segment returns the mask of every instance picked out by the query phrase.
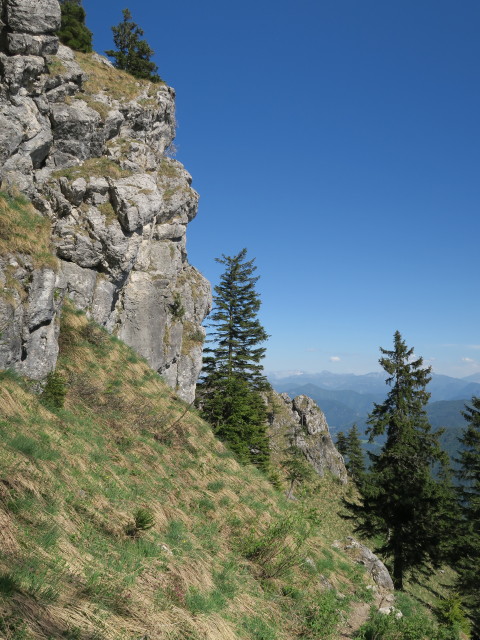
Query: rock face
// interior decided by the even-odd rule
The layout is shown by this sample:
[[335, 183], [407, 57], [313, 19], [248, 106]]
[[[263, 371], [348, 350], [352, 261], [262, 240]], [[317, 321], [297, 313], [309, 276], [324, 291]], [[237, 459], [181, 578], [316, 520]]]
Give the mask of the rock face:
[[35, 379], [41, 379], [56, 366], [58, 319], [65, 294], [97, 322], [129, 344], [160, 373], [184, 400], [192, 401], [200, 367], [204, 331], [200, 324], [211, 307], [210, 284], [188, 263], [185, 242], [186, 226], [197, 213], [198, 195], [191, 187], [191, 177], [179, 162], [165, 155], [175, 136], [174, 91], [165, 85], [140, 81], [114, 69], [108, 60], [96, 54], [76, 54], [60, 44], [53, 34], [59, 25], [60, 8], [57, 0], [0, 0], [0, 178], [3, 191], [14, 187], [28, 196], [40, 214], [51, 220], [53, 250], [59, 259], [57, 271], [40, 270], [24, 255], [0, 255], [0, 327], [9, 326], [8, 331], [0, 331], [0, 368], [11, 367]]
[[347, 480], [347, 473], [342, 456], [334, 446], [324, 414], [312, 399], [304, 395], [299, 395], [292, 400], [286, 393], [278, 394], [273, 392], [269, 400], [269, 411], [270, 431], [273, 454], [279, 454], [289, 446], [293, 444], [300, 449], [318, 474], [322, 476], [329, 472], [345, 484]]
[[353, 538], [349, 537], [345, 545], [339, 544], [338, 546], [344, 550], [359, 563], [364, 565], [372, 577], [377, 586], [384, 590], [393, 591], [394, 587], [392, 579], [385, 565], [370, 549]]

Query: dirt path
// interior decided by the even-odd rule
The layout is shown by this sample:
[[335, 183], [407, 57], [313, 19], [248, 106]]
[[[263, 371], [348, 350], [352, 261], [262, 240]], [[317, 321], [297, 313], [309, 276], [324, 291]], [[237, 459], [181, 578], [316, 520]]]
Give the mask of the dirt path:
[[340, 630], [340, 634], [338, 640], [350, 640], [358, 629], [365, 623], [369, 616], [370, 610], [373, 605], [377, 608], [382, 606], [386, 606], [385, 600], [389, 599], [389, 595], [376, 593], [374, 601], [370, 603], [361, 602], [352, 604], [348, 619], [344, 627]]

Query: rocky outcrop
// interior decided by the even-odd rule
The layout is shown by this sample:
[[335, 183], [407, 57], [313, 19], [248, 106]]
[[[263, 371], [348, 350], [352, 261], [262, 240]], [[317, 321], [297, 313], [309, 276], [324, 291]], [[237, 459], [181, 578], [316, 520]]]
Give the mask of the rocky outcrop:
[[360, 564], [364, 565], [374, 581], [379, 588], [385, 591], [394, 591], [393, 581], [385, 564], [366, 546], [349, 536], [345, 544], [337, 540], [334, 544], [335, 547], [345, 550], [347, 554]]
[[290, 445], [294, 445], [303, 452], [303, 454], [320, 476], [328, 472], [339, 479], [342, 483], [347, 483], [347, 473], [343, 459], [335, 447], [331, 437], [326, 419], [324, 414], [312, 399], [304, 395], [299, 395], [292, 400], [285, 392], [280, 394], [272, 392], [268, 404], [272, 452], [274, 456], [281, 457], [282, 452]]
[[[35, 379], [42, 379], [56, 365], [58, 321], [64, 295], [69, 297], [91, 317], [130, 345], [160, 373], [184, 400], [192, 401], [200, 367], [204, 329], [200, 326], [211, 305], [210, 285], [197, 270], [188, 263], [185, 244], [186, 226], [197, 213], [198, 195], [191, 187], [191, 177], [179, 162], [165, 155], [175, 136], [174, 90], [165, 85], [140, 81], [114, 69], [108, 60], [96, 54], [76, 54], [60, 44], [54, 34], [59, 25], [60, 9], [57, 0], [0, 0], [2, 29], [0, 39], [0, 178], [3, 191], [15, 187], [28, 196], [40, 214], [51, 222], [53, 251], [58, 258], [58, 268], [49, 275], [38, 269], [26, 255], [4, 255], [0, 262], [0, 274], [13, 259], [19, 267], [9, 268], [9, 279], [0, 275], [0, 325], [8, 325], [9, 330], [0, 333], [0, 368], [11, 367]], [[38, 329], [36, 317], [41, 317], [43, 351], [28, 338]]]

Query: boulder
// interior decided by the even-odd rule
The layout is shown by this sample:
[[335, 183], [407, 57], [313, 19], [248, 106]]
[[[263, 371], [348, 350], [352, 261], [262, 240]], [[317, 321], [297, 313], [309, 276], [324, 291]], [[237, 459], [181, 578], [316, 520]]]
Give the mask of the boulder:
[[347, 537], [347, 543], [344, 548], [349, 555], [365, 566], [375, 582], [381, 589], [393, 591], [394, 587], [392, 579], [384, 563], [366, 546], [351, 537]]

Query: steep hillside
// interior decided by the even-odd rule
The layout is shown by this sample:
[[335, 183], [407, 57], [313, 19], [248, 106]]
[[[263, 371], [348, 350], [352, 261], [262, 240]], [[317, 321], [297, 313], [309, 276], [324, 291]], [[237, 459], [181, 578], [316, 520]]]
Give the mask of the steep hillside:
[[[331, 479], [320, 480], [312, 490], [326, 500], [289, 502], [253, 468], [239, 466], [209, 428], [132, 350], [68, 306], [63, 312], [57, 372], [40, 398], [29, 392], [27, 383], [8, 372], [1, 373], [0, 432], [3, 453], [0, 463], [0, 629], [6, 638], [136, 638], [273, 639], [304, 638], [335, 637], [356, 601], [370, 598], [367, 575], [340, 549], [331, 546], [335, 539], [348, 533], [348, 527], [336, 514], [341, 486]], [[63, 381], [67, 392], [64, 408], [51, 408], [62, 393]]]

